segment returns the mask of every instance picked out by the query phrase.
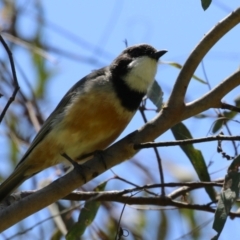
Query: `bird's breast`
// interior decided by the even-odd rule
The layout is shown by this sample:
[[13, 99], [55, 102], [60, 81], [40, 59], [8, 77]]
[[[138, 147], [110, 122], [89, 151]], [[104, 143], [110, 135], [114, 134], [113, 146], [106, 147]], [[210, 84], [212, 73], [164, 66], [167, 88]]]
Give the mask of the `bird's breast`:
[[81, 156], [95, 151], [104, 149], [114, 141], [121, 133], [125, 128], [131, 119], [134, 113], [123, 108], [116, 96], [113, 92], [98, 91], [97, 90], [81, 95], [77, 96], [66, 109], [64, 117], [56, 129], [52, 134], [58, 135], [58, 144], [62, 151], [66, 153], [74, 159], [81, 157]]
[[134, 114], [134, 112], [129, 111], [122, 107], [114, 92], [108, 91], [93, 91], [93, 90], [87, 93], [76, 95], [69, 105], [65, 109], [62, 117], [54, 122], [52, 129], [44, 138], [41, 142], [39, 142], [24, 161], [24, 163], [29, 165], [26, 175], [30, 175], [46, 168], [57, 164], [61, 162], [68, 162], [60, 154], [65, 153], [74, 160], [78, 160], [82, 156], [93, 152], [97, 150], [103, 150], [113, 142], [114, 142], [130, 121]]

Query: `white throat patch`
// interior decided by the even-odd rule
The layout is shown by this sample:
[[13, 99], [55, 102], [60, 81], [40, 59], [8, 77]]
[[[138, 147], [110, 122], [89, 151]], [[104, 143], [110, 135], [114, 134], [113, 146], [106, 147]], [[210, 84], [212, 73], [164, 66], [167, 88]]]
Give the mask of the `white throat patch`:
[[139, 57], [135, 59], [128, 65], [129, 71], [125, 77], [124, 79], [128, 86], [132, 89], [136, 91], [143, 92], [147, 92], [148, 89], [152, 84], [154, 80], [157, 70], [157, 61], [146, 56], [142, 56], [144, 57]]

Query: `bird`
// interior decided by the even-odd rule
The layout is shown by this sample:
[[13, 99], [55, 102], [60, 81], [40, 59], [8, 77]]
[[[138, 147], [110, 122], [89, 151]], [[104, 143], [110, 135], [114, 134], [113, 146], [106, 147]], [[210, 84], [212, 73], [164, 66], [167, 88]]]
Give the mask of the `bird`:
[[157, 66], [159, 60], [168, 50], [157, 50], [149, 44], [143, 43], [125, 48], [120, 55], [115, 58], [110, 65], [93, 71], [73, 85], [71, 89], [64, 96], [55, 109], [48, 117], [35, 137], [13, 172], [0, 186], [0, 202], [8, 196], [26, 180], [36, 174], [47, 168], [61, 163], [65, 164], [69, 164], [68, 160], [63, 156], [64, 154], [79, 164], [81, 164], [90, 159], [88, 155], [94, 152], [103, 150], [116, 140], [126, 127], [138, 109], [143, 98], [153, 83], [157, 72]]

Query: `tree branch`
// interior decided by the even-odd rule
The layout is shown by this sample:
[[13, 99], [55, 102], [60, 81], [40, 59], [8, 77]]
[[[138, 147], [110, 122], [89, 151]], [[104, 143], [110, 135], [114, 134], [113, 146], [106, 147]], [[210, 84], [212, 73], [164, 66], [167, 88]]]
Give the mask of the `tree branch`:
[[[176, 191], [181, 194], [182, 195], [186, 193], [187, 191], [190, 192], [190, 191], [208, 186], [222, 187], [224, 180], [225, 179], [220, 179], [210, 182], [185, 182], [183, 183], [175, 182], [160, 184], [150, 184], [142, 186], [136, 186], [138, 187], [123, 190], [103, 191], [102, 192], [90, 191], [85, 192], [81, 191], [75, 191], [62, 198], [62, 199], [74, 201], [83, 201], [92, 200], [92, 197], [93, 198], [97, 197], [98, 198], [93, 200], [103, 201], [116, 201], [115, 196], [121, 196], [126, 194], [138, 192], [142, 191], [146, 191], [146, 193], [148, 189], [151, 189], [163, 187], [181, 187], [176, 190], [168, 195], [168, 196], [172, 195], [171, 199], [175, 198], [175, 194]], [[15, 193], [14, 193], [10, 196], [3, 202], [1, 204], [5, 204], [5, 206], [10, 205], [14, 202], [18, 201], [21, 199], [36, 193], [37, 190], [31, 190], [29, 191], [23, 191]], [[156, 198], [160, 196], [156, 194]], [[179, 197], [179, 194], [176, 196], [177, 197]]]
[[234, 111], [240, 113], [240, 108], [236, 106], [231, 105], [226, 103], [222, 103], [221, 109], [227, 109], [231, 111]]
[[230, 14], [224, 19], [221, 21], [209, 31], [195, 48], [190, 55], [183, 66], [183, 67], [179, 74], [173, 89], [171, 96], [169, 100], [168, 105], [174, 106], [177, 108], [183, 105], [185, 94], [190, 81], [196, 69], [204, 57], [207, 53], [218, 41], [220, 39], [229, 31], [240, 22], [240, 8], [238, 8]]
[[158, 142], [151, 142], [138, 144], [134, 145], [135, 150], [140, 149], [156, 147], [163, 147], [174, 146], [178, 146], [190, 144], [206, 142], [222, 140], [233, 141], [231, 140], [236, 140], [240, 141], [240, 136], [229, 136], [217, 135], [219, 136], [214, 136], [201, 138], [195, 139], [188, 139], [176, 141]]
[[198, 113], [206, 110], [210, 108], [221, 108], [222, 106], [221, 99], [228, 93], [235, 88], [240, 85], [240, 70], [238, 70], [210, 91], [202, 97], [194, 101], [187, 104], [185, 110], [184, 108], [184, 112], [183, 116], [185, 119], [190, 116], [189, 115], [188, 110], [192, 115], [192, 116], [197, 114]]

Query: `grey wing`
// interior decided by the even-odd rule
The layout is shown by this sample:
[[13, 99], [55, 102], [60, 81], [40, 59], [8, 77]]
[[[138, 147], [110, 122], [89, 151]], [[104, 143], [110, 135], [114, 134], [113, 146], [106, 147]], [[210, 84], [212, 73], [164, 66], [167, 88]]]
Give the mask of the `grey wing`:
[[84, 86], [86, 83], [96, 79], [96, 78], [105, 74], [106, 68], [102, 68], [100, 69], [95, 71], [86, 76], [77, 82], [65, 95], [59, 103], [55, 109], [46, 120], [34, 139], [29, 148], [26, 152], [17, 166], [18, 167], [31, 152], [38, 144], [40, 142], [41, 142], [52, 129], [52, 123], [56, 118], [61, 119], [62, 116], [63, 118], [63, 113], [66, 106], [70, 104], [73, 98], [78, 94], [83, 94], [84, 92]]
[[84, 78], [76, 83], [65, 95], [59, 103], [55, 109], [49, 116], [44, 123], [40, 130], [35, 137], [30, 146], [26, 152], [23, 156], [21, 160], [18, 164], [17, 167], [22, 163], [25, 159], [38, 144], [40, 142], [41, 142], [52, 129], [52, 122], [57, 118], [61, 119], [58, 117], [63, 113], [65, 108], [71, 101], [77, 93], [80, 87], [81, 89], [85, 81], [86, 77]]

